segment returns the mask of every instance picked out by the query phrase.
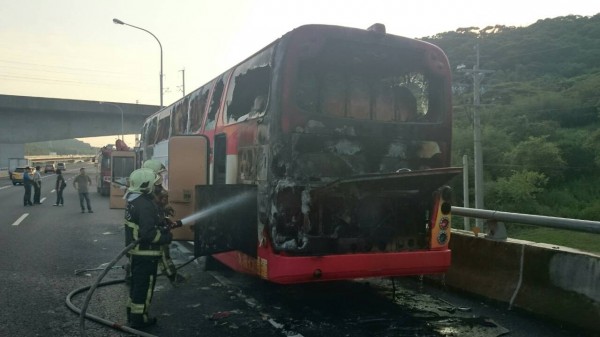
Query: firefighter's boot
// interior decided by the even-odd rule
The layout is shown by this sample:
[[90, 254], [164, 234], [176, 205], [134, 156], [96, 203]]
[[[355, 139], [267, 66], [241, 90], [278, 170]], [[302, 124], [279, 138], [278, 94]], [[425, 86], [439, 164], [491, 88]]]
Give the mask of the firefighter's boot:
[[157, 319], [154, 317], [148, 317], [147, 315], [143, 314], [130, 314], [129, 317], [130, 318], [129, 323], [130, 327], [136, 329], [143, 329], [154, 325], [157, 323]]

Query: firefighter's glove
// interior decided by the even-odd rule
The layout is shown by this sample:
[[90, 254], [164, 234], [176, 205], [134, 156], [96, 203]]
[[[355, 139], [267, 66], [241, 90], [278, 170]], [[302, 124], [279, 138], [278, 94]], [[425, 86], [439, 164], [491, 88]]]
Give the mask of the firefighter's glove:
[[172, 229], [180, 227], [183, 225], [181, 221], [182, 220], [176, 220], [178, 221], [171, 222], [169, 225], [169, 229]]

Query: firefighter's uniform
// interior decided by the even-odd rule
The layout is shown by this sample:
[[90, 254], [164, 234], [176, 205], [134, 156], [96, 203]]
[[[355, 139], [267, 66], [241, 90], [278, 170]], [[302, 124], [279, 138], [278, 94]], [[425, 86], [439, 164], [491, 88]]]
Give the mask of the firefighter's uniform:
[[[158, 160], [151, 159], [144, 162], [142, 166], [144, 168], [150, 169], [157, 175], [159, 180], [155, 183], [154, 192], [156, 203], [163, 219], [163, 227], [169, 229], [177, 227], [176, 223], [169, 218], [174, 215], [174, 211], [168, 202], [168, 192], [162, 187], [162, 175], [166, 170], [165, 166]], [[177, 273], [177, 269], [170, 256], [170, 245], [166, 244], [161, 247], [162, 254], [159, 260], [159, 267], [163, 274], [167, 276], [171, 284], [175, 285], [185, 281], [185, 278]]]
[[136, 328], [143, 328], [156, 323], [156, 319], [148, 317], [148, 311], [152, 298], [156, 279], [158, 262], [161, 257], [161, 246], [171, 242], [172, 236], [169, 231], [161, 228], [162, 221], [159, 209], [153, 200], [154, 184], [157, 180], [153, 170], [143, 169], [133, 171], [130, 177], [130, 186], [126, 195], [127, 203], [125, 214], [125, 232], [127, 245], [136, 240], [141, 240], [129, 253], [131, 257], [131, 281], [129, 302], [127, 308], [128, 320], [131, 327]]
[[[162, 272], [168, 278], [172, 285], [176, 286], [179, 283], [183, 282], [185, 278], [178, 274], [177, 269], [170, 256], [170, 244], [161, 245], [161, 256], [159, 260], [159, 268]], [[177, 223], [172, 221], [169, 217], [175, 213], [168, 204], [168, 196], [166, 190], [154, 192], [155, 202], [158, 206], [160, 215], [163, 220], [163, 228], [170, 230], [171, 229], [177, 227]], [[155, 186], [156, 189], [159, 186]]]

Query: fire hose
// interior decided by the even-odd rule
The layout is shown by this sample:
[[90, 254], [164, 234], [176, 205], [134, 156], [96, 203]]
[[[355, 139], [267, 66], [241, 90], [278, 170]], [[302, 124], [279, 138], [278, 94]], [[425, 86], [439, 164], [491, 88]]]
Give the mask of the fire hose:
[[[135, 247], [139, 243], [139, 239], [130, 244], [121, 251], [118, 256], [109, 263], [106, 266], [93, 284], [89, 286], [85, 286], [74, 290], [67, 295], [65, 302], [68, 308], [79, 315], [80, 319], [80, 335], [84, 337], [86, 336], [85, 329], [85, 318], [115, 329], [141, 336], [148, 337], [157, 337], [157, 336], [123, 325], [119, 323], [110, 321], [92, 314], [87, 313], [87, 308], [94, 292], [99, 287], [106, 286], [125, 282], [125, 279], [107, 281], [102, 283], [101, 281], [111, 269], [123, 268], [114, 266], [127, 252]], [[81, 309], [77, 308], [71, 301], [72, 297], [87, 290], [87, 294], [83, 305]], [[176, 268], [179, 269], [185, 266], [197, 258], [193, 258]], [[74, 272], [78, 274], [83, 271], [94, 270], [100, 270], [97, 268], [93, 269], [77, 270]]]

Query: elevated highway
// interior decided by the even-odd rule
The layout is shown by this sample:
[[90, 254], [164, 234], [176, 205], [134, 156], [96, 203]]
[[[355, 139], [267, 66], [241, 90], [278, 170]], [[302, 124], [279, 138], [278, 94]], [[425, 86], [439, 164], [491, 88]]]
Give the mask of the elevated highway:
[[145, 118], [158, 110], [160, 106], [109, 102], [102, 104], [98, 101], [92, 101], [50, 98], [4, 95], [0, 95], [0, 147], [0, 167], [8, 167], [8, 158], [17, 157], [24, 157], [24, 143], [112, 135], [121, 133], [122, 129], [125, 134], [139, 133]]

